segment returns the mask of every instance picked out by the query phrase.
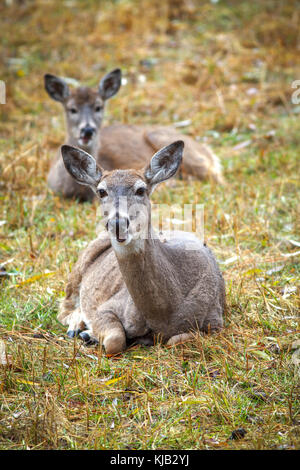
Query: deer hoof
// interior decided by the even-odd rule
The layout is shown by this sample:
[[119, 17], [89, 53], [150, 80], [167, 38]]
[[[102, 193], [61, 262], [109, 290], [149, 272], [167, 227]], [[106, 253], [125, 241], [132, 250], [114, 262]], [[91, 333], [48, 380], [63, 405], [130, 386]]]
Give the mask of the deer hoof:
[[76, 329], [78, 330], [68, 330], [67, 332], [67, 336], [70, 336], [68, 337], [73, 338], [79, 336], [79, 335], [82, 330], [80, 329]]
[[90, 335], [88, 332], [84, 331], [84, 332], [79, 333], [79, 337], [84, 341], [85, 345], [90, 346], [90, 345], [94, 345], [98, 344], [98, 340]]

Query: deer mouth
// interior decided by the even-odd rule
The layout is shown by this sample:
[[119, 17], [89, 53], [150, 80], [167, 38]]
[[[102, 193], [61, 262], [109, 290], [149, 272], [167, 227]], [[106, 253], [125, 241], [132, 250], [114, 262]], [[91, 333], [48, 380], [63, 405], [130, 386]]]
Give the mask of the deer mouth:
[[129, 235], [125, 238], [121, 238], [116, 236], [117, 237], [113, 237], [112, 244], [115, 248], [121, 247], [125, 247], [126, 246], [131, 242], [132, 238], [130, 234], [127, 234]]
[[92, 140], [92, 137], [86, 136], [82, 136], [84, 137], [80, 137], [79, 142], [80, 145], [82, 145], [86, 146], [90, 144]]
[[122, 238], [116, 237], [116, 239], [118, 242], [119, 243], [123, 243], [127, 241], [127, 238]]
[[95, 135], [95, 129], [91, 127], [86, 127], [80, 131], [79, 142], [81, 145], [88, 146], [92, 141]]

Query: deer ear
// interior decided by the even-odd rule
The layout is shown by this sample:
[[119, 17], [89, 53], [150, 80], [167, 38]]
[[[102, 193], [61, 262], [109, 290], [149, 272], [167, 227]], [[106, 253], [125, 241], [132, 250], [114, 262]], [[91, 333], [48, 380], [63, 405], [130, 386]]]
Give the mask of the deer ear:
[[106, 100], [110, 98], [116, 94], [118, 92], [121, 85], [121, 70], [119, 69], [115, 69], [103, 77], [99, 85], [99, 93], [102, 99]]
[[44, 77], [45, 88], [48, 93], [52, 99], [53, 99], [60, 102], [64, 102], [67, 97], [68, 97], [70, 93], [69, 88], [66, 82], [62, 79], [53, 75], [49, 74], [45, 74]]
[[181, 163], [182, 159], [184, 145], [184, 141], [177, 141], [159, 150], [152, 158], [148, 167], [145, 168], [144, 175], [146, 180], [151, 186], [162, 182], [174, 176], [178, 169]]
[[102, 170], [97, 165], [95, 160], [92, 156], [85, 152], [77, 148], [66, 145], [61, 146], [61, 152], [65, 167], [69, 173], [78, 183], [89, 186], [93, 189], [95, 189], [101, 179], [102, 175]]

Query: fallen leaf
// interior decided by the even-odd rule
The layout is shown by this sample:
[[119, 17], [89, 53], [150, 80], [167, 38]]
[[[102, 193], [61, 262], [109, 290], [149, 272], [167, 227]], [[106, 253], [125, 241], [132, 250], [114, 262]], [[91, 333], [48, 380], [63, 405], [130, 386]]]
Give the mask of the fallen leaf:
[[113, 379], [109, 380], [106, 383], [105, 381], [105, 385], [111, 385], [121, 380], [126, 376], [124, 374], [123, 376]]
[[20, 286], [34, 282], [44, 277], [46, 277], [52, 275], [56, 273], [56, 271], [54, 272], [48, 272], [37, 275], [36, 275], [21, 282], [11, 287], [20, 287]]
[[19, 383], [29, 385], [39, 385], [39, 383], [30, 381], [29, 380], [21, 379], [16, 379], [16, 382]]

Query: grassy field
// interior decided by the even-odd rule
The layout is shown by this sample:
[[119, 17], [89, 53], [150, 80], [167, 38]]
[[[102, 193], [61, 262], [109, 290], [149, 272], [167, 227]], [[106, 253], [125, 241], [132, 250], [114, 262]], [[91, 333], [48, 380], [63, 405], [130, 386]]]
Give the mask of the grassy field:
[[[0, 4], [1, 46], [0, 52], [1, 78], [6, 84], [6, 105], [0, 105], [0, 263], [2, 267], [0, 284], [0, 449], [300, 449], [300, 398], [299, 283], [300, 265], [299, 180], [300, 104], [292, 104], [292, 82], [300, 77], [299, 59], [300, 3], [295, 1], [181, 1], [135, 0], [107, 1], [11, 0]], [[109, 105], [105, 122], [154, 123], [168, 124], [189, 119], [182, 131], [209, 144], [221, 158], [226, 182], [223, 186], [210, 183], [177, 181], [176, 185], [160, 187], [152, 196], [155, 203], [203, 203], [205, 208], [205, 238], [216, 254], [226, 281], [228, 308], [224, 331], [214, 336], [197, 336], [193, 342], [171, 348], [158, 345], [151, 348], [133, 347], [118, 357], [106, 357], [101, 349], [84, 347], [80, 341], [67, 339], [65, 328], [56, 319], [59, 299], [63, 298], [67, 276], [81, 249], [94, 237], [97, 222], [96, 203], [81, 204], [54, 196], [47, 188], [46, 177], [50, 162], [64, 138], [64, 122], [61, 107], [49, 99], [43, 88], [43, 74], [47, 72], [72, 78], [95, 87], [105, 72], [120, 66], [127, 82]], [[232, 432], [241, 428], [247, 432], [239, 439], [231, 439]]]

